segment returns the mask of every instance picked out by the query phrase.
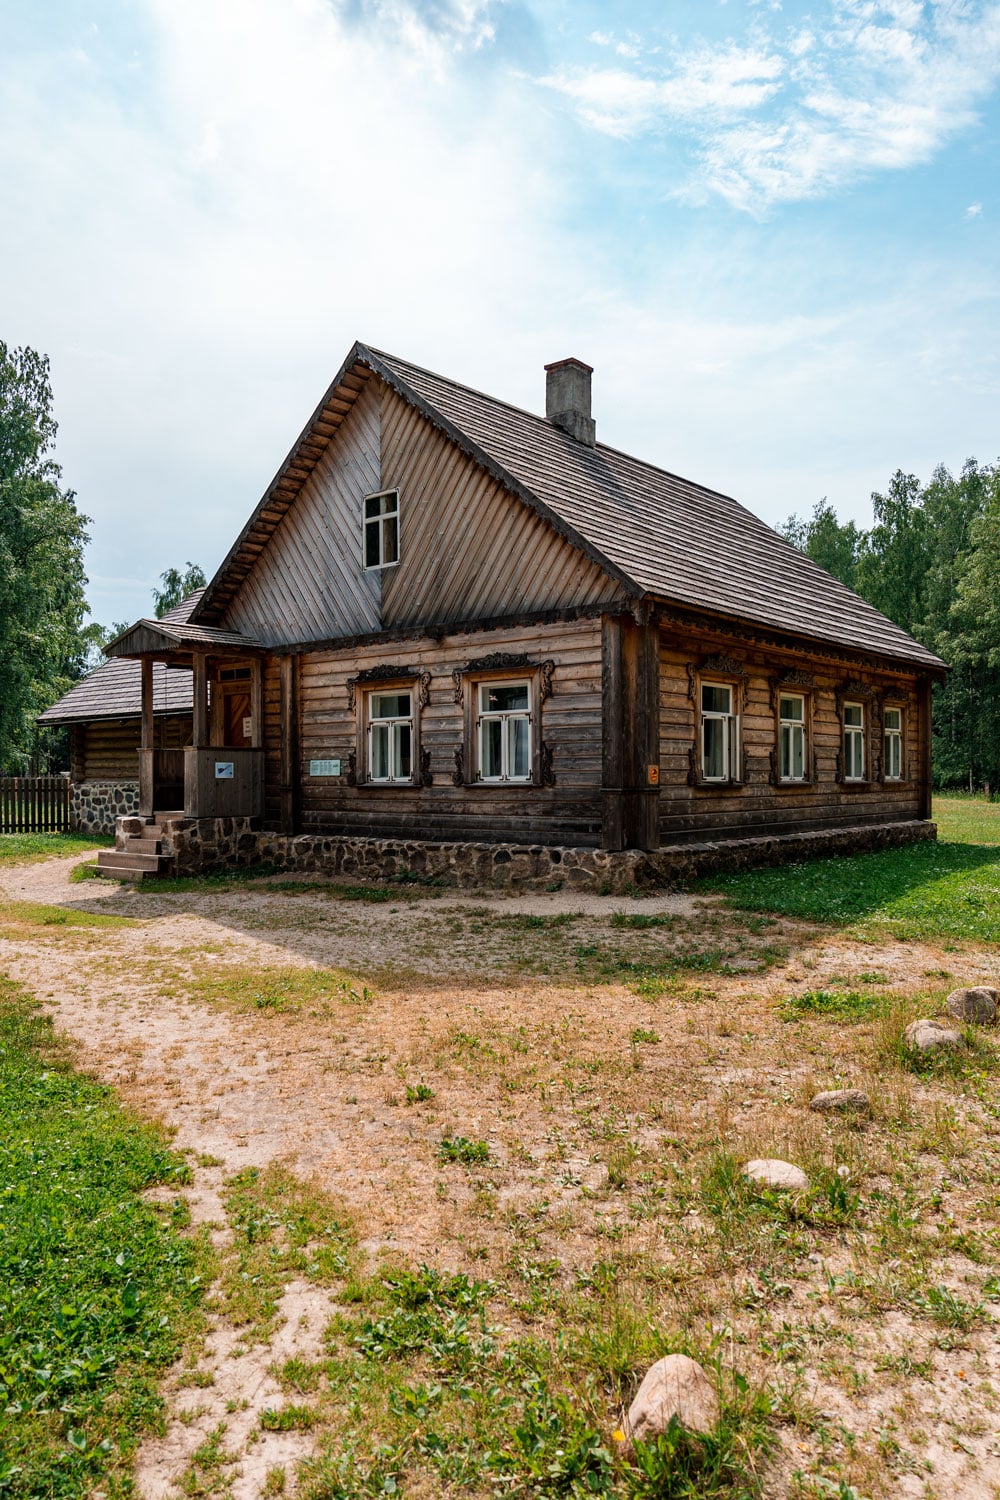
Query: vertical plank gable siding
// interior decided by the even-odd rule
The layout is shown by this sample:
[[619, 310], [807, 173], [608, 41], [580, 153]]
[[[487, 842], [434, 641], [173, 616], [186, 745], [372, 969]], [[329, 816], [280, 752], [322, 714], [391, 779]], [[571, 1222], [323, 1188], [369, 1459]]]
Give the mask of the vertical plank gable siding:
[[362, 568], [361, 498], [381, 489], [381, 399], [377, 381], [371, 380], [360, 394], [349, 415], [278, 526], [225, 614], [225, 628], [241, 631], [267, 644], [304, 642], [380, 630], [380, 576]]
[[[725, 836], [766, 836], [820, 828], [908, 820], [922, 817], [920, 783], [921, 749], [915, 678], [841, 668], [804, 656], [771, 657], [759, 652], [746, 653], [742, 665], [749, 678], [740, 735], [746, 750], [747, 783], [740, 787], [698, 787], [689, 785], [690, 755], [696, 737], [696, 706], [689, 695], [688, 664], [696, 665], [712, 652], [730, 649], [691, 638], [685, 645], [664, 636], [660, 657], [660, 844], [707, 840]], [[898, 783], [871, 782], [848, 787], [836, 781], [842, 731], [835, 694], [845, 681], [859, 676], [878, 689], [903, 687], [910, 695], [904, 710], [906, 779]], [[777, 735], [768, 679], [796, 669], [807, 671], [814, 679], [810, 757], [815, 750], [817, 779], [807, 784], [778, 786], [770, 784], [770, 753], [777, 750]], [[881, 747], [870, 716], [867, 720], [869, 756]]]
[[618, 585], [543, 520], [478, 467], [387, 386], [382, 396], [382, 489], [399, 488], [401, 497], [401, 563], [383, 574], [382, 625], [387, 629], [434, 621], [471, 620], [608, 601], [618, 596]]
[[[384, 383], [372, 377], [226, 611], [224, 626], [250, 634], [267, 644], [306, 643], [423, 624], [507, 616], [614, 600], [621, 591], [613, 580], [469, 458]], [[393, 488], [400, 489], [400, 563], [381, 572], [364, 570], [362, 563], [362, 503], [364, 495]]]
[[[513, 628], [429, 640], [375, 645], [358, 652], [321, 651], [302, 655], [301, 712], [302, 828], [306, 831], [390, 838], [597, 845], [600, 840], [601, 730], [601, 641], [599, 620], [583, 620], [561, 625]], [[464, 709], [454, 702], [452, 671], [495, 651], [528, 654], [533, 661], [554, 660], [553, 693], [541, 707], [541, 736], [553, 752], [554, 786], [454, 786], [454, 749], [464, 741]], [[421, 712], [420, 741], [429, 754], [433, 783], [428, 787], [348, 787], [344, 778], [311, 778], [308, 773], [310, 759], [341, 758], [345, 767], [357, 743], [357, 712], [348, 708], [347, 678], [362, 670], [391, 664], [432, 672], [429, 705]], [[269, 757], [267, 808], [275, 801]]]

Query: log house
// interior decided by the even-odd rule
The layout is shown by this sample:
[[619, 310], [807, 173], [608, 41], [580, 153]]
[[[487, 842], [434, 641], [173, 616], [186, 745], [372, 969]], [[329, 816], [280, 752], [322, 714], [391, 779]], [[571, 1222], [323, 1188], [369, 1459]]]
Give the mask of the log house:
[[[355, 345], [208, 587], [163, 620], [140, 620], [107, 648], [110, 661], [41, 717], [43, 722], [74, 722], [74, 781], [133, 770], [140, 816], [235, 817], [280, 834], [651, 850], [667, 845], [916, 823], [930, 818], [930, 686], [945, 664], [731, 499], [599, 444], [591, 411], [591, 368], [574, 359], [547, 366], [546, 417], [538, 417], [361, 344]], [[121, 712], [127, 672], [132, 712]]]

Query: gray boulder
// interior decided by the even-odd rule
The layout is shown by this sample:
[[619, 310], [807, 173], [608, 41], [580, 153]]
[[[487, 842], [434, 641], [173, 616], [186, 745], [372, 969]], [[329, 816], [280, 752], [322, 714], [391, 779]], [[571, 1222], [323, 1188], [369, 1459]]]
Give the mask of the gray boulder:
[[841, 1089], [820, 1092], [810, 1101], [809, 1108], [815, 1112], [826, 1113], [869, 1113], [871, 1109], [871, 1100], [867, 1094], [858, 1089]]
[[742, 1175], [752, 1181], [771, 1188], [793, 1191], [806, 1191], [809, 1185], [807, 1176], [799, 1167], [779, 1159], [753, 1159], [745, 1164], [742, 1170]]
[[903, 1039], [906, 1047], [915, 1052], [926, 1053], [941, 1050], [958, 1050], [964, 1047], [964, 1040], [959, 1031], [945, 1025], [941, 1022], [930, 1018], [923, 1018], [910, 1023], [905, 1030]]
[[946, 1004], [947, 1011], [962, 1022], [983, 1025], [995, 1025], [998, 1017], [998, 993], [996, 989], [982, 986], [954, 990], [948, 997]]
[[719, 1421], [719, 1403], [716, 1393], [703, 1368], [688, 1356], [675, 1354], [664, 1357], [649, 1369], [630, 1407], [624, 1426], [626, 1438], [633, 1442], [648, 1440], [666, 1432], [673, 1417], [691, 1432], [703, 1434], [711, 1432]]

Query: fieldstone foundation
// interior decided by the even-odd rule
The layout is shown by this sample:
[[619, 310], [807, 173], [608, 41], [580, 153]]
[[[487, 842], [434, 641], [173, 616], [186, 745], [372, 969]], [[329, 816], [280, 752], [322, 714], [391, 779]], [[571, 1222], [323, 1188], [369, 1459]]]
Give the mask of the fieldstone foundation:
[[700, 876], [758, 866], [790, 863], [829, 855], [855, 853], [936, 839], [936, 824], [916, 821], [667, 847], [656, 851], [609, 851], [587, 848], [351, 839], [317, 834], [283, 835], [255, 828], [250, 818], [186, 819], [169, 819], [163, 827], [163, 852], [173, 857], [173, 874], [185, 876], [261, 865], [282, 872], [312, 873], [364, 883], [403, 878], [433, 881], [465, 888], [486, 887], [525, 891], [567, 889], [612, 894], [685, 884]]
[[112, 835], [116, 833], [116, 820], [120, 817], [136, 814], [140, 795], [138, 781], [95, 781], [75, 782], [71, 788], [70, 825], [73, 830], [88, 834]]

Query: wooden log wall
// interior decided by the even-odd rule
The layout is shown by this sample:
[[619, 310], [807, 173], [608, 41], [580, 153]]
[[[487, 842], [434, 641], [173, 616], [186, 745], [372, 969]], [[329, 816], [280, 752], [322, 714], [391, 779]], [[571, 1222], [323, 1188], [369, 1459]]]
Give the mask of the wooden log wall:
[[[375, 644], [359, 649], [302, 653], [297, 659], [299, 808], [296, 825], [303, 831], [390, 838], [599, 845], [601, 836], [601, 620], [584, 619], [554, 625], [527, 626]], [[456, 701], [452, 671], [496, 652], [530, 656], [532, 662], [552, 661], [551, 695], [543, 702], [533, 730], [552, 750], [552, 785], [455, 785], [455, 749], [464, 744], [464, 708]], [[345, 772], [357, 745], [357, 709], [349, 707], [348, 678], [364, 671], [392, 666], [431, 674], [428, 703], [420, 712], [420, 748], [429, 753], [430, 786], [350, 786], [346, 777], [310, 777], [310, 760], [341, 759]], [[266, 806], [269, 826], [280, 827], [281, 785], [280, 658], [273, 658], [265, 668]], [[473, 774], [465, 754], [465, 772]]]
[[[739, 836], [772, 835], [823, 828], [915, 819], [928, 816], [923, 783], [926, 765], [926, 730], [916, 675], [876, 671], [861, 664], [839, 663], [812, 654], [747, 649], [721, 638], [713, 643], [703, 637], [679, 639], [674, 631], [663, 631], [660, 655], [660, 844]], [[745, 699], [741, 727], [746, 783], [736, 786], [697, 786], [690, 783], [697, 725], [696, 705], [688, 669], [721, 654], [731, 659], [745, 675]], [[899, 782], [867, 781], [856, 785], [837, 780], [843, 730], [838, 695], [849, 681], [859, 681], [872, 695], [866, 704], [866, 731], [870, 773], [882, 751], [881, 700], [887, 690], [901, 695], [893, 704], [903, 710], [905, 779]], [[814, 686], [789, 684], [785, 691], [803, 693], [808, 701], [811, 721], [807, 752], [812, 779], [804, 784], [773, 784], [772, 753], [779, 749], [770, 682], [797, 671], [812, 679]], [[716, 681], [727, 681], [727, 672], [711, 669], [705, 675]], [[855, 691], [846, 695], [854, 702], [860, 695]]]
[[[119, 720], [96, 720], [73, 726], [71, 749], [72, 778], [75, 783], [94, 780], [115, 781], [134, 781], [138, 779], [138, 754], [140, 742], [140, 721], [138, 717]], [[159, 749], [175, 749], [191, 743], [192, 720], [190, 715], [169, 715], [154, 719], [154, 748]]]

